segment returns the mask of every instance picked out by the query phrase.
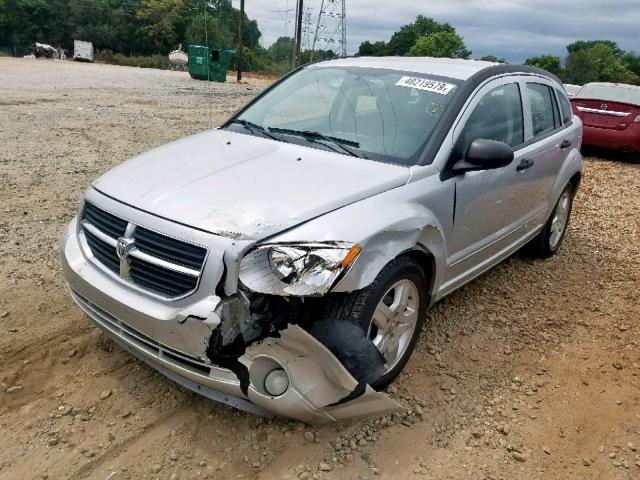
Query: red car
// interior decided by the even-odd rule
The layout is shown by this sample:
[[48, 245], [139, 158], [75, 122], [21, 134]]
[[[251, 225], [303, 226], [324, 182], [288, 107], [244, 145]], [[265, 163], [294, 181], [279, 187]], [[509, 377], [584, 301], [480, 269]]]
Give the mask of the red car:
[[571, 100], [572, 110], [583, 121], [583, 145], [601, 147], [636, 153], [640, 152], [640, 86], [612, 83], [588, 83]]

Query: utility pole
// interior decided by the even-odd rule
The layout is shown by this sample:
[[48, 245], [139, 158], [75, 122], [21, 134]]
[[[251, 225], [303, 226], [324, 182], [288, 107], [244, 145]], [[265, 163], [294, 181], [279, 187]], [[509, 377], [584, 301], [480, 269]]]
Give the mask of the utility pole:
[[304, 8], [303, 4], [304, 0], [298, 0], [297, 3], [296, 16], [295, 39], [294, 43], [293, 60], [293, 66], [295, 67], [299, 65], [300, 61], [300, 55], [302, 35], [303, 26], [302, 28], [303, 8]]
[[240, 0], [240, 12], [239, 25], [238, 44], [237, 67], [237, 82], [240, 82], [242, 78], [242, 72], [243, 50], [243, 37], [244, 11], [244, 0]]

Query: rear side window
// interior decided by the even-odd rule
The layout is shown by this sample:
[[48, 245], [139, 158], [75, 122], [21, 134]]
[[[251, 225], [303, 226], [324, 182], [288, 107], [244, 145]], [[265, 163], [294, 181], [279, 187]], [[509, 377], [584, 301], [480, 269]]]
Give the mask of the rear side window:
[[527, 83], [527, 90], [532, 119], [533, 136], [536, 137], [547, 133], [560, 126], [560, 121], [557, 104], [551, 87], [543, 84], [533, 83]]
[[559, 99], [560, 104], [563, 123], [566, 124], [570, 122], [572, 118], [572, 112], [571, 108], [570, 103], [566, 95], [562, 91], [557, 90], [557, 95]]
[[523, 111], [520, 90], [518, 84], [513, 83], [496, 87], [485, 95], [475, 107], [466, 124], [461, 134], [461, 153], [465, 152], [473, 141], [477, 139], [487, 139], [500, 141], [514, 147], [524, 143]]

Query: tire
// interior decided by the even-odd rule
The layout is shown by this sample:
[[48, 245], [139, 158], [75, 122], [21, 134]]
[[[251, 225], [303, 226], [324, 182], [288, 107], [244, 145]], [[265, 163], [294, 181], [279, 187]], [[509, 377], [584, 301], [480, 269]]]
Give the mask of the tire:
[[[524, 250], [530, 257], [537, 258], [549, 258], [557, 252], [561, 245], [567, 230], [571, 214], [574, 195], [574, 186], [570, 181], [562, 192], [549, 218], [539, 233], [526, 245]], [[565, 213], [566, 217], [563, 223], [561, 233], [557, 230], [558, 214], [562, 211], [563, 217]]]
[[[327, 321], [339, 326], [342, 322], [357, 326], [359, 332], [368, 348], [374, 346], [374, 354], [367, 350], [368, 361], [354, 365], [352, 348], [334, 348], [339, 339], [334, 342], [321, 339], [358, 381], [367, 383], [377, 390], [384, 388], [396, 378], [407, 362], [418, 340], [426, 312], [427, 300], [425, 274], [417, 262], [407, 257], [400, 257], [387, 264], [372, 283], [364, 289], [347, 294], [334, 294], [329, 297], [320, 322]], [[389, 331], [404, 332], [395, 336], [385, 335], [375, 324], [374, 314], [379, 306], [392, 319], [386, 325], [391, 325]], [[393, 356], [394, 338], [398, 338], [397, 356], [391, 361], [382, 355], [381, 348], [385, 348], [388, 355]], [[386, 305], [391, 302], [388, 310], [378, 304], [382, 303]], [[402, 301], [404, 297], [403, 292], [406, 292], [406, 308]], [[333, 336], [342, 337], [342, 332], [336, 332]], [[376, 319], [384, 315], [378, 312]], [[392, 313], [395, 304], [397, 313]], [[361, 353], [355, 355], [363, 358]], [[352, 347], [357, 343], [351, 342]]]

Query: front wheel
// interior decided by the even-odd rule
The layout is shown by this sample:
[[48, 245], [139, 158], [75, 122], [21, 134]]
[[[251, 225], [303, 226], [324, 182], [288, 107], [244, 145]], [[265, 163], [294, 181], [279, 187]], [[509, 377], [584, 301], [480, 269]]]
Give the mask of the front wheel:
[[562, 192], [557, 202], [551, 215], [540, 232], [534, 237], [526, 247], [526, 251], [532, 256], [539, 258], [548, 258], [557, 252], [565, 236], [571, 213], [574, 193], [574, 187], [570, 182]]
[[[380, 273], [373, 283], [364, 289], [348, 294], [334, 294], [328, 301], [323, 317], [338, 326], [341, 321], [359, 327], [360, 334], [369, 349], [372, 344], [375, 356], [369, 355], [369, 361], [356, 364], [349, 362], [352, 352], [343, 352], [331, 344], [327, 346], [358, 381], [365, 381], [376, 389], [384, 388], [396, 378], [407, 362], [417, 342], [426, 311], [426, 282], [424, 272], [415, 261], [407, 257], [401, 257], [389, 263]], [[376, 372], [372, 379], [372, 369]]]

